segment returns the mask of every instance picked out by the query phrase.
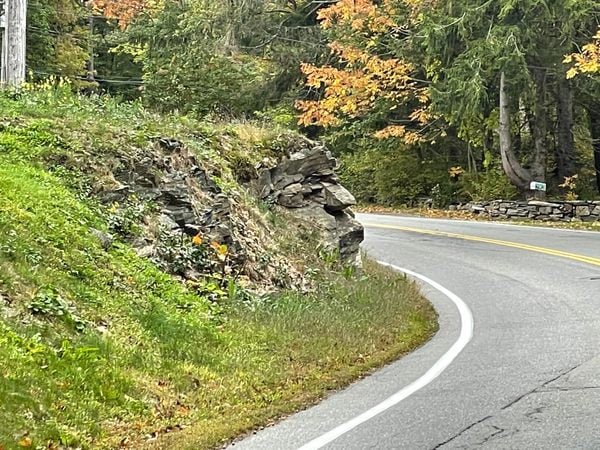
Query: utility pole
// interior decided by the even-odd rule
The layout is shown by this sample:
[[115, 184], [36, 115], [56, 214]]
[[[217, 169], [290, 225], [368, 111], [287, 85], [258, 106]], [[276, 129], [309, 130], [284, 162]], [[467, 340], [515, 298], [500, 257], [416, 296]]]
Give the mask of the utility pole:
[[88, 19], [89, 33], [89, 49], [88, 47], [89, 55], [87, 80], [91, 82], [95, 82], [95, 73], [94, 40], [94, 18], [93, 11], [90, 11], [90, 15]]
[[3, 53], [2, 61], [3, 63], [2, 72], [4, 85], [13, 86], [18, 86], [25, 81], [26, 69], [26, 32], [27, 0], [6, 0], [5, 5], [5, 29], [2, 49]]
[[4, 86], [6, 81], [6, 69], [7, 53], [6, 44], [7, 40], [6, 33], [6, 0], [0, 0], [0, 26], [2, 41], [1, 46], [0, 69], [0, 86]]

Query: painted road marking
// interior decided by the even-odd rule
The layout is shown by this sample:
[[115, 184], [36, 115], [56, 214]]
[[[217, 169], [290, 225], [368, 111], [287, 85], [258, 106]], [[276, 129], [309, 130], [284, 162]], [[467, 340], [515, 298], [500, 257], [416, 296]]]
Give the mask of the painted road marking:
[[536, 252], [573, 260], [597, 266], [600, 266], [600, 258], [596, 258], [578, 254], [526, 244], [519, 243], [463, 234], [417, 228], [410, 227], [362, 222], [365, 227], [389, 229], [452, 238], [486, 243]]
[[458, 310], [461, 321], [461, 330], [458, 339], [442, 357], [422, 376], [382, 402], [361, 414], [302, 446], [299, 450], [316, 450], [321, 448], [349, 431], [399, 403], [432, 382], [447, 368], [466, 346], [472, 338], [474, 323], [472, 314], [466, 303], [455, 294], [436, 282], [421, 274], [380, 261], [378, 261], [381, 265], [392, 268], [423, 281], [442, 293], [454, 303]]

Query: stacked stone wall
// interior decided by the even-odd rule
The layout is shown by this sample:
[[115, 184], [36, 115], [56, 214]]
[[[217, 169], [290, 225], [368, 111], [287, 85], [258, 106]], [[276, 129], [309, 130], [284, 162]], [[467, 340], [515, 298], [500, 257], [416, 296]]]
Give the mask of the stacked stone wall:
[[495, 201], [469, 203], [462, 205], [452, 205], [450, 209], [455, 210], [468, 211], [477, 215], [487, 216], [494, 219], [526, 219], [546, 221], [581, 222], [594, 222], [600, 220], [600, 201], [587, 201], [583, 200], [561, 201], [516, 201], [494, 200]]

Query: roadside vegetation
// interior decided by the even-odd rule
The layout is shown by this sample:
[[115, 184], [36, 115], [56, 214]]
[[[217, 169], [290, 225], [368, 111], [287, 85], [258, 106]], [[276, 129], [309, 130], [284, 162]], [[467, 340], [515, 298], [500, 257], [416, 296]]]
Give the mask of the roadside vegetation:
[[[600, 85], [600, 11], [597, 1], [553, 2], [494, 0], [479, 4], [468, 1], [348, 0], [325, 2], [314, 0], [253, 0], [169, 2], [162, 0], [94, 0], [84, 5], [54, 0], [30, 6], [30, 39], [29, 64], [34, 79], [44, 79], [50, 73], [68, 78], [88, 89], [141, 99], [150, 107], [164, 111], [176, 110], [200, 116], [266, 118], [326, 142], [342, 161], [341, 178], [361, 202], [391, 206], [416, 206], [424, 196], [440, 207], [459, 202], [530, 197], [530, 181], [546, 182], [549, 199], [596, 199], [600, 190], [600, 119], [598, 108]], [[95, 74], [83, 71], [93, 49]]]
[[108, 244], [97, 237], [119, 225], [135, 237], [140, 221], [134, 209], [118, 217], [112, 208], [97, 201], [90, 191], [95, 173], [91, 163], [153, 144], [157, 136], [179, 136], [206, 162], [220, 167], [221, 181], [231, 194], [242, 192], [233, 175], [242, 158], [259, 156], [277, 132], [263, 130], [246, 122], [236, 125], [199, 122], [184, 116], [153, 114], [138, 104], [127, 104], [97, 97], [82, 97], [72, 94], [70, 85], [56, 88], [51, 84], [14, 95], [0, 95], [0, 405], [0, 447], [5, 448], [139, 448], [157, 445], [169, 448], [210, 448], [304, 406], [422, 344], [436, 331], [436, 315], [411, 281], [368, 262], [360, 274], [340, 264], [335, 254], [315, 251], [317, 243], [310, 231], [298, 229], [290, 219], [265, 205], [256, 210], [280, 237], [279, 256], [297, 260], [308, 282], [306, 291], [287, 289], [256, 293], [234, 282], [204, 285], [202, 291], [163, 271], [146, 258], [136, 255], [128, 240], [120, 237]]
[[[316, 236], [270, 205], [253, 199], [239, 184], [256, 172], [256, 163], [279, 157], [301, 135], [324, 142], [341, 163], [338, 176], [362, 204], [413, 208], [424, 201], [438, 208], [460, 202], [531, 197], [530, 182], [546, 182], [549, 198], [593, 199], [600, 193], [600, 34], [598, 1], [554, 2], [491, 0], [477, 5], [465, 0], [418, 2], [411, 0], [233, 0], [229, 1], [97, 0], [83, 2], [48, 0], [27, 3], [27, 84], [0, 93], [0, 366], [0, 448], [14, 448], [211, 447], [310, 402], [426, 341], [435, 330], [435, 314], [408, 280], [368, 263], [360, 274], [340, 262], [339, 256], [318, 246]], [[100, 194], [118, 195], [119, 177], [141, 167], [144, 182], [152, 188], [162, 144], [183, 147], [208, 187], [206, 198], [236, 198], [233, 207], [254, 246], [255, 274], [268, 273], [266, 285], [248, 285], [231, 263], [231, 249], [200, 234], [166, 241], [157, 249], [170, 258], [162, 265], [140, 253], [156, 204], [129, 198], [123, 202], [99, 200]], [[186, 187], [174, 168], [170, 173], [174, 185]], [[568, 227], [596, 227], [570, 223]]]

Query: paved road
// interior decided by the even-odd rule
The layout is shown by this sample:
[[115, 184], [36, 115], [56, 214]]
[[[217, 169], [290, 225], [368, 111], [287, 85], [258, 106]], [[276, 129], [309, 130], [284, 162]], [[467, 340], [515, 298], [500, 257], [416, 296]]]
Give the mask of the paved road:
[[[367, 226], [364, 248], [372, 257], [423, 274], [456, 294], [470, 307], [474, 320], [474, 337], [446, 370], [431, 383], [386, 411], [351, 429], [323, 447], [329, 449], [432, 449], [437, 448], [600, 449], [600, 234], [498, 224], [372, 215], [358, 215]], [[428, 344], [406, 357], [327, 399], [317, 406], [299, 413], [236, 444], [234, 449], [297, 449], [382, 402], [423, 375], [453, 344], [459, 336], [461, 320], [455, 305], [439, 291], [425, 286], [424, 291], [434, 304], [440, 316], [440, 331]], [[457, 234], [477, 237], [482, 240], [468, 240]], [[525, 244], [529, 249], [519, 248], [509, 243]]]

